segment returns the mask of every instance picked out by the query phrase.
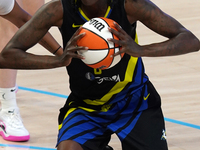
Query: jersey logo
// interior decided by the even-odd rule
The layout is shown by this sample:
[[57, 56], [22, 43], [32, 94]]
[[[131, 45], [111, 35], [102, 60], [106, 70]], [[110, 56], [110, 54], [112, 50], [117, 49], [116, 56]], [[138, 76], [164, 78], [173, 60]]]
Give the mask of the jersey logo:
[[144, 95], [144, 100], [147, 100], [150, 94], [150, 93], [145, 97]]
[[120, 82], [121, 80], [120, 79], [120, 75], [118, 74], [119, 75], [114, 75], [111, 77], [97, 77], [91, 73], [89, 72], [85, 74], [85, 76], [88, 80], [92, 81], [96, 80], [98, 84], [100, 84], [104, 82], [104, 81], [111, 82]]
[[100, 84], [105, 81], [116, 82], [120, 82], [120, 76], [119, 75], [115, 75], [111, 77], [95, 77], [95, 79], [96, 79], [98, 84]]
[[162, 140], [166, 140], [167, 139], [166, 132], [163, 128], [161, 139]]
[[77, 28], [83, 25], [77, 25], [73, 23], [72, 26], [73, 28]]

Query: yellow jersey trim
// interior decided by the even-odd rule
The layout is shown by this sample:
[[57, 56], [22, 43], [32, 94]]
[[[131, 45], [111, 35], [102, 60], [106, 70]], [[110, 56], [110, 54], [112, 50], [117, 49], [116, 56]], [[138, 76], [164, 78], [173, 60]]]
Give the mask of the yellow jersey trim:
[[[63, 120], [72, 112], [77, 109], [75, 108], [70, 108], [66, 114]], [[60, 124], [58, 128], [59, 128], [59, 131], [62, 127], [62, 124]]]
[[[124, 81], [116, 83], [116, 85], [105, 95], [100, 99], [92, 100], [88, 99], [82, 100], [86, 103], [90, 105], [104, 105], [113, 95], [118, 93], [122, 91], [127, 84], [132, 81], [134, 73], [134, 72], [138, 59], [137, 57], [131, 57], [129, 61], [125, 75], [125, 77]], [[135, 42], [138, 43], [138, 38], [136, 33], [136, 35]], [[104, 110], [105, 112], [105, 109]]]
[[[85, 14], [80, 7], [78, 9], [83, 18], [87, 20], [88, 22], [90, 20]], [[111, 10], [111, 8], [112, 7], [108, 6], [107, 10], [104, 16], [106, 18], [107, 18]]]
[[[116, 85], [105, 95], [100, 99], [92, 100], [88, 99], [82, 100], [86, 103], [90, 105], [103, 105], [101, 111], [106, 112], [108, 111], [111, 106], [110, 104], [106, 105], [104, 105], [113, 95], [118, 93], [122, 91], [127, 84], [132, 81], [135, 69], [138, 59], [137, 57], [132, 57], [132, 55], [128, 63], [127, 69], [125, 74], [125, 78], [124, 81], [116, 83]], [[64, 118], [64, 120], [67, 116], [78, 108], [82, 109], [89, 112], [94, 112], [95, 110], [87, 108], [82, 107], [78, 107], [76, 108], [70, 108], [66, 114]], [[136, 32], [135, 42], [138, 43], [138, 37]], [[81, 8], [79, 11], [83, 13], [84, 14], [81, 14], [87, 18], [87, 16], [82, 12]], [[62, 127], [62, 124], [60, 124], [58, 128], [59, 128], [59, 131]], [[148, 94], [146, 98], [148, 98], [150, 94]], [[107, 11], [108, 13], [108, 10]]]

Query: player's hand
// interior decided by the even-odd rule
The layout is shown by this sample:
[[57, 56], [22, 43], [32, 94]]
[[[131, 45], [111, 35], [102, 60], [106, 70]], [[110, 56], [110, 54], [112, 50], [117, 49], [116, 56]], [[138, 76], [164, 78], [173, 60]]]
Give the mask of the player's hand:
[[72, 58], [84, 59], [84, 57], [78, 54], [77, 51], [82, 50], [88, 50], [88, 48], [86, 47], [81, 46], [77, 46], [77, 41], [82, 38], [85, 34], [86, 33], [79, 34], [79, 33], [81, 29], [81, 26], [74, 34], [68, 42], [65, 48], [63, 53], [60, 57], [60, 59], [62, 62], [64, 66], [68, 66], [71, 62]]
[[117, 24], [114, 21], [114, 24], [115, 26], [118, 31], [115, 30], [111, 28], [109, 28], [109, 31], [116, 35], [119, 39], [119, 40], [109, 38], [108, 40], [117, 44], [122, 47], [122, 49], [116, 53], [115, 52], [114, 56], [118, 55], [122, 53], [126, 53], [130, 55], [135, 57], [139, 57], [141, 56], [141, 52], [140, 47], [124, 30]]

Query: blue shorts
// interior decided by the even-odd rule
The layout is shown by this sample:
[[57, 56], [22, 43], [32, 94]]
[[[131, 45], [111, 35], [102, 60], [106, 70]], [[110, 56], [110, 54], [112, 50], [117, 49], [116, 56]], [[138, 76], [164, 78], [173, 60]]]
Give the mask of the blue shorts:
[[[135, 100], [135, 96], [137, 93], [126, 98], [121, 101], [114, 104], [112, 106], [107, 112], [90, 112], [80, 109], [70, 108], [67, 113], [63, 115], [61, 110], [60, 116], [65, 116], [60, 127], [58, 137], [58, 144], [65, 140], [72, 140], [77, 142], [81, 145], [84, 150], [102, 150], [109, 142], [112, 134], [116, 134], [119, 138], [122, 144], [122, 150], [167, 150], [167, 143], [166, 139], [164, 119], [160, 105], [160, 97], [150, 82], [143, 88], [137, 92], [141, 95], [139, 100]], [[146, 109], [142, 110], [141, 107], [143, 105], [151, 106]], [[152, 99], [156, 103], [152, 105]], [[149, 93], [148, 99], [146, 98]]]

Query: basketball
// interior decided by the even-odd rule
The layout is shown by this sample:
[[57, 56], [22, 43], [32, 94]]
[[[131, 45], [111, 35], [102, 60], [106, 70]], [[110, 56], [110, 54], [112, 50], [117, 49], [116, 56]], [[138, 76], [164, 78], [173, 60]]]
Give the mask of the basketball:
[[84, 37], [77, 42], [78, 47], [79, 46], [83, 46], [88, 47], [88, 51], [84, 50], [78, 51], [78, 54], [82, 55], [85, 59], [82, 59], [83, 62], [90, 67], [97, 69], [101, 69], [102, 70], [111, 68], [117, 64], [120, 61], [124, 54], [118, 55], [114, 57], [112, 57], [113, 54], [117, 52], [121, 49], [120, 46], [114, 43], [107, 40], [109, 38], [113, 38], [118, 40], [118, 37], [113, 34], [109, 32], [108, 27], [110, 27], [116, 30], [117, 30], [114, 26], [113, 22], [115, 22], [112, 20], [107, 18], [103, 18], [101, 17], [99, 18], [94, 18], [83, 24], [82, 28], [79, 34], [86, 32], [84, 33], [86, 33]]

